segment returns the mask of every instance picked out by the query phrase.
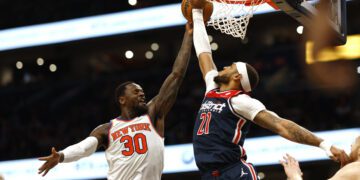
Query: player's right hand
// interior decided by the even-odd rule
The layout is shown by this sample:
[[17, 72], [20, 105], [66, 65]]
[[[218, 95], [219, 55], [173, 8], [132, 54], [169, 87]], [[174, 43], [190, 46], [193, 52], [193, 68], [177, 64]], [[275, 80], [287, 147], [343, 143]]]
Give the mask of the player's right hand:
[[332, 145], [330, 150], [333, 155], [333, 156], [329, 157], [333, 160], [337, 162], [340, 162], [341, 166], [341, 168], [345, 166], [345, 165], [349, 163], [349, 157], [345, 152], [345, 151], [334, 146], [333, 147]]
[[46, 161], [38, 170], [38, 174], [42, 174], [42, 176], [45, 176], [48, 172], [51, 169], [57, 165], [60, 161], [61, 154], [59, 152], [58, 153], [54, 147], [52, 147], [51, 154], [48, 156], [37, 158], [41, 161]]

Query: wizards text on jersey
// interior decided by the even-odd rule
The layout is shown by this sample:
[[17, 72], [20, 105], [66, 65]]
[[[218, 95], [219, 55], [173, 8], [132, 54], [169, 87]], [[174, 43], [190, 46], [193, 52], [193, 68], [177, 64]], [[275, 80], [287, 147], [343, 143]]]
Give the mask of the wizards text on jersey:
[[226, 103], [214, 103], [214, 102], [210, 100], [205, 100], [200, 109], [200, 111], [208, 111], [212, 112], [221, 113], [226, 106]]

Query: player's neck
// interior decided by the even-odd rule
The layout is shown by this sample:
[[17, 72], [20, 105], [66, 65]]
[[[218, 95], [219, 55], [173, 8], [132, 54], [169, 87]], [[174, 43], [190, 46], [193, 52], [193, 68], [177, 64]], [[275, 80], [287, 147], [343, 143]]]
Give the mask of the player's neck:
[[139, 116], [138, 114], [133, 111], [127, 109], [123, 109], [121, 110], [121, 114], [120, 116], [124, 119], [133, 119], [138, 116]]

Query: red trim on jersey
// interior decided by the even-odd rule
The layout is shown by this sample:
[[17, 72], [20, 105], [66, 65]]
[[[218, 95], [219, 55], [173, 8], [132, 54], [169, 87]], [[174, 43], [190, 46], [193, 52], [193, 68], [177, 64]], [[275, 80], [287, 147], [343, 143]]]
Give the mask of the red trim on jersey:
[[233, 139], [233, 143], [236, 144], [238, 144], [241, 138], [242, 133], [241, 130], [244, 125], [246, 121], [243, 119], [239, 119], [238, 123], [237, 124], [237, 128], [235, 130], [235, 134]]
[[151, 119], [149, 115], [147, 113], [148, 120], [149, 120], [151, 125], [155, 131], [156, 133], [156, 135], [157, 133], [159, 137], [164, 138], [164, 137], [159, 134], [156, 128], [153, 124]]
[[217, 92], [217, 89], [213, 90], [212, 90], [208, 92], [205, 96], [205, 97], [212, 98], [223, 98], [227, 99], [232, 97], [241, 93], [243, 91], [237, 90], [230, 90], [221, 92]]
[[246, 162], [245, 160], [241, 159], [241, 160], [245, 166], [247, 166], [250, 171], [251, 175], [252, 175], [252, 179], [255, 180], [257, 180], [257, 176], [254, 169], [252, 165]]
[[242, 152], [241, 156], [244, 157], [245, 157], [246, 153], [245, 149], [241, 146], [240, 145], [241, 149], [241, 154]]
[[113, 125], [112, 119], [110, 122], [110, 126], [108, 130], [108, 145], [106, 149], [109, 148], [111, 140], [111, 135], [110, 131], [111, 133], [111, 129]]

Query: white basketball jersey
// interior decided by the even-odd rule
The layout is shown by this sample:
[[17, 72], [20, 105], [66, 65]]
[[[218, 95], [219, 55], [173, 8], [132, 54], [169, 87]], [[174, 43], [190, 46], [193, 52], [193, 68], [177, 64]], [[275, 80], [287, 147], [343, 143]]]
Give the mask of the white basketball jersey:
[[164, 150], [164, 139], [158, 135], [148, 115], [144, 115], [131, 120], [125, 120], [115, 119], [111, 120], [111, 125], [109, 131], [109, 145], [105, 152], [106, 158], [109, 165], [108, 178], [110, 180], [160, 180], [163, 168]]

